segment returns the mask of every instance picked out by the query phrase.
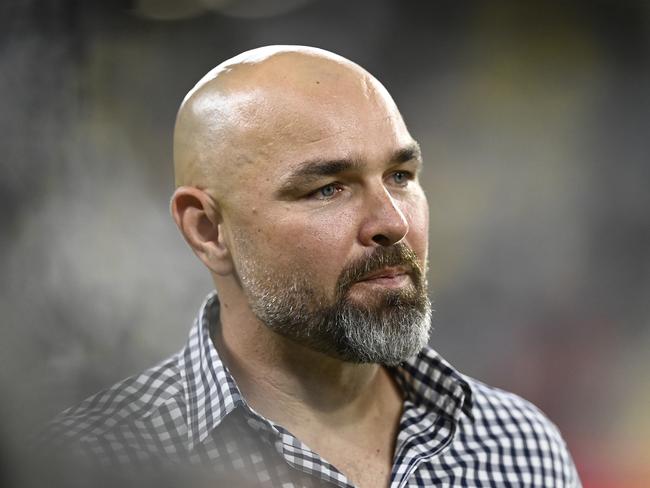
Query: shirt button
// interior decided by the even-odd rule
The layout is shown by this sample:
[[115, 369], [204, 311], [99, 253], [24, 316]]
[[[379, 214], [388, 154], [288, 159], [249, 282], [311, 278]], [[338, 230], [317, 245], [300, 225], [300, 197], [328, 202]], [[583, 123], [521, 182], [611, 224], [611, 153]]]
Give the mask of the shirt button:
[[258, 419], [252, 418], [247, 419], [247, 423], [250, 427], [256, 431], [260, 432], [264, 432], [268, 430], [268, 429], [264, 422]]

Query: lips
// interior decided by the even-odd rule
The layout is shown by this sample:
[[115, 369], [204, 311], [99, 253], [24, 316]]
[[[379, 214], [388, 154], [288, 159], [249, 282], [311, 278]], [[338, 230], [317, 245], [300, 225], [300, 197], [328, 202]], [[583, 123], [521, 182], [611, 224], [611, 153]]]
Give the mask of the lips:
[[365, 281], [386, 279], [390, 280], [398, 277], [404, 275], [408, 274], [408, 270], [403, 267], [387, 267], [382, 269], [364, 276], [360, 281]]

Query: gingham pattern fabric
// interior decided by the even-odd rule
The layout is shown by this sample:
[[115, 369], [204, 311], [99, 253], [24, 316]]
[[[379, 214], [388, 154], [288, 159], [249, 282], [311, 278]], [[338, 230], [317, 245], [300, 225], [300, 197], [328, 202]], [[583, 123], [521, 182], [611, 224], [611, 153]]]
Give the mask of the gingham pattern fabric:
[[[54, 420], [47, 434], [73, 438], [86, 454], [107, 466], [143, 463], [154, 460], [178, 465], [199, 467], [225, 479], [239, 479], [241, 483], [221, 486], [254, 486], [277, 487], [354, 486], [342, 473], [285, 429], [256, 413], [242, 396], [234, 380], [220, 359], [210, 337], [211, 328], [218, 327], [219, 301], [213, 292], [203, 304], [185, 348], [176, 355], [138, 376], [131, 377], [67, 410]], [[458, 373], [434, 351], [427, 347], [417, 357], [391, 370], [405, 397], [392, 468], [391, 487], [579, 487], [580, 483], [573, 462], [557, 429], [536, 407], [517, 396], [488, 386]]]

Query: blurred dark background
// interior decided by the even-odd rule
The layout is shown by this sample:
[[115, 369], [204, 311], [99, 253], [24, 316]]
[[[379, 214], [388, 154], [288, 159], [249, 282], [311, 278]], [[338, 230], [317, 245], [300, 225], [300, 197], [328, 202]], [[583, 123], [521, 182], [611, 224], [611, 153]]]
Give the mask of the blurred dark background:
[[103, 387], [151, 365], [182, 346], [198, 306], [211, 287], [209, 276], [182, 241], [167, 212], [173, 187], [171, 141], [175, 112], [186, 91], [211, 67], [244, 50], [267, 44], [307, 44], [331, 50], [361, 64], [383, 82], [396, 100], [425, 157], [423, 183], [431, 205], [430, 283], [436, 310], [432, 345], [463, 372], [531, 399], [559, 425], [576, 460], [585, 487], [642, 487], [650, 477], [650, 282], [650, 1], [554, 1], [276, 0], [139, 0], [103, 2], [64, 0], [4, 0], [0, 6], [0, 179], [2, 292], [0, 468], [8, 478], [18, 444], [34, 426]]

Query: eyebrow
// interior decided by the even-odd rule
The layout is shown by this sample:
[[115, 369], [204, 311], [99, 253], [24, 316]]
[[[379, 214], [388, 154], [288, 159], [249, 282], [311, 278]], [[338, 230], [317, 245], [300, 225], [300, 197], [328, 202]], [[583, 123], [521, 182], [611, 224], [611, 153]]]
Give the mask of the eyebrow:
[[422, 163], [421, 149], [419, 143], [415, 141], [406, 146], [396, 151], [391, 158], [391, 162], [400, 163], [404, 163], [413, 160]]
[[[292, 192], [291, 191], [295, 185], [304, 184], [324, 176], [333, 176], [348, 171], [361, 168], [363, 164], [359, 158], [352, 157], [332, 160], [328, 159], [318, 159], [305, 161], [299, 164], [297, 168], [287, 176], [278, 192], [280, 194]], [[412, 143], [395, 151], [389, 159], [389, 164], [401, 164], [413, 160], [421, 164], [421, 152], [419, 144], [414, 141]]]

